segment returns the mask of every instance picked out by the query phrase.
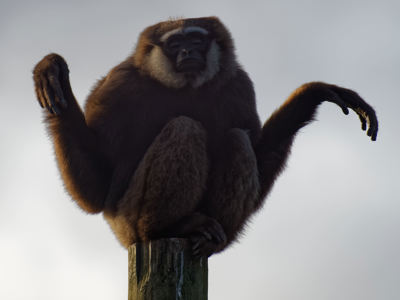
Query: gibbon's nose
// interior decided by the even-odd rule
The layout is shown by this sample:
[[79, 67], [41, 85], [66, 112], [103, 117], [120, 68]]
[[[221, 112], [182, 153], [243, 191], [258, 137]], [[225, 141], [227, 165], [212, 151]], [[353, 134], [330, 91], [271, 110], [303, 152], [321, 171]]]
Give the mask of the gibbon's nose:
[[189, 56], [190, 52], [190, 50], [188, 50], [184, 48], [184, 49], [181, 50], [181, 51], [182, 58], [184, 58], [188, 56]]

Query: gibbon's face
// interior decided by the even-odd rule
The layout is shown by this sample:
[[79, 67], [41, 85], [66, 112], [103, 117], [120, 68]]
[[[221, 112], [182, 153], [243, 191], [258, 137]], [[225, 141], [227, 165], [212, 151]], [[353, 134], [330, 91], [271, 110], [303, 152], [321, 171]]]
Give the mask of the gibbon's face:
[[171, 61], [176, 72], [181, 73], [197, 73], [202, 71], [206, 68], [207, 56], [210, 46], [210, 39], [207, 31], [199, 27], [189, 27], [182, 29], [178, 29], [168, 32], [162, 36], [161, 40], [162, 44], [162, 49], [164, 53]]
[[146, 73], [166, 86], [173, 88], [181, 88], [188, 85], [197, 88], [214, 78], [220, 69], [220, 48], [215, 39], [209, 31], [202, 27], [198, 26], [180, 26], [166, 31], [159, 37], [151, 42], [152, 48], [145, 56], [140, 66]]

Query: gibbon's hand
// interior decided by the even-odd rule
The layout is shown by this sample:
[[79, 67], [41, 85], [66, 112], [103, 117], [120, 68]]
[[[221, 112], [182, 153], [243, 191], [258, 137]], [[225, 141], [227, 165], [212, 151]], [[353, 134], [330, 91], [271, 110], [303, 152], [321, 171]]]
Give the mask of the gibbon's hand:
[[42, 108], [46, 108], [51, 114], [60, 115], [63, 109], [67, 108], [68, 105], [66, 99], [66, 91], [70, 88], [69, 81], [69, 72], [68, 67], [64, 59], [59, 54], [49, 54], [42, 59], [35, 67], [33, 71], [33, 77], [37, 98]]
[[355, 92], [349, 89], [348, 89], [333, 85], [329, 85], [330, 91], [331, 89], [333, 95], [327, 101], [333, 102], [340, 106], [345, 115], [349, 114], [348, 108], [353, 109], [357, 114], [361, 122], [361, 127], [363, 131], [367, 130], [367, 135], [370, 136], [372, 141], [376, 141], [378, 129], [378, 121], [374, 109], [367, 103]]

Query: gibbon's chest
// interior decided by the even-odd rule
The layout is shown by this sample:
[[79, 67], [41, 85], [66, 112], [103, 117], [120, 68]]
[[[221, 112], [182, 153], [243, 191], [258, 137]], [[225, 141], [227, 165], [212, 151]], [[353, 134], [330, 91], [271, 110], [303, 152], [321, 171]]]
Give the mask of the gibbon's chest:
[[[141, 122], [140, 127], [146, 127], [153, 130], [153, 135], [157, 135], [168, 122], [174, 118], [181, 116], [185, 116], [200, 122], [210, 136], [217, 135], [230, 128], [230, 123], [231, 117], [228, 110], [224, 109], [223, 99], [215, 93], [214, 94], [193, 90], [185, 91], [155, 90], [139, 99], [140, 105], [134, 105], [141, 108], [132, 111], [132, 116]], [[130, 116], [133, 125], [135, 121]]]
[[119, 97], [118, 101], [110, 101], [108, 107], [104, 106], [101, 115], [90, 117], [91, 123], [96, 130], [106, 141], [113, 160], [117, 160], [121, 153], [130, 153], [134, 156], [140, 158], [168, 122], [177, 117], [184, 116], [191, 118], [201, 123], [207, 133], [209, 147], [212, 154], [218, 147], [227, 131], [234, 126], [234, 121], [240, 110], [233, 110], [226, 102], [228, 97], [222, 93], [215, 93], [191, 91], [180, 91], [154, 88], [143, 90], [128, 91]]

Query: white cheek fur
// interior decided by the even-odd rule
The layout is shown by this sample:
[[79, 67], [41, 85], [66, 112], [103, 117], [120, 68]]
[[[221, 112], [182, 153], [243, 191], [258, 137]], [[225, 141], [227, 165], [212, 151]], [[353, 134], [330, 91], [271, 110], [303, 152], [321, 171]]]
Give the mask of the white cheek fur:
[[192, 86], [196, 88], [201, 86], [202, 85], [206, 82], [210, 80], [219, 72], [220, 68], [220, 49], [216, 42], [212, 41], [208, 52], [206, 57], [207, 61], [206, 67], [204, 71], [200, 73], [197, 77], [195, 77], [192, 83]]
[[176, 88], [180, 88], [186, 85], [186, 80], [183, 74], [177, 73], [174, 69], [171, 63], [168, 58], [164, 55], [160, 47], [154, 47], [149, 56], [145, 59], [144, 67], [150, 76], [159, 81], [165, 85], [169, 87]]

